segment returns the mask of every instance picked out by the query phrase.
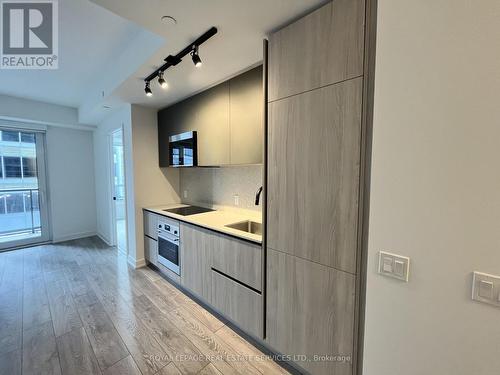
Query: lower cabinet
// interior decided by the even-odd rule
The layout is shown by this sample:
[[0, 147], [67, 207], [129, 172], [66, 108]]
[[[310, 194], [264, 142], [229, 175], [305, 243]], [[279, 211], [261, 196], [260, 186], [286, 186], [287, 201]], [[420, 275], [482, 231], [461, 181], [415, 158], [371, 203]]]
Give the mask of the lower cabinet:
[[263, 316], [262, 295], [259, 293], [215, 271], [212, 271], [212, 304], [217, 310], [237, 324], [241, 329], [257, 337], [263, 337]]
[[152, 239], [147, 236], [144, 236], [144, 246], [145, 258], [148, 262], [154, 264], [152, 265], [158, 266], [158, 243], [156, 240]]
[[212, 249], [214, 242], [214, 235], [211, 231], [187, 224], [181, 223], [180, 231], [181, 237], [181, 285], [209, 303], [211, 299], [211, 259]]
[[189, 224], [181, 223], [180, 233], [181, 237], [181, 285], [204, 301], [243, 330], [256, 337], [263, 338], [263, 304], [261, 290], [261, 246], [243, 241]]
[[146, 210], [143, 210], [143, 222], [144, 234], [154, 239], [156, 239], [158, 234], [158, 221], [159, 215], [156, 214]]
[[[349, 356], [352, 360], [354, 347], [355, 276], [351, 274], [267, 248], [267, 303], [266, 340], [276, 351], [286, 354], [303, 354], [308, 356], [311, 361], [304, 361], [299, 364], [312, 374], [352, 375], [352, 361], [342, 361], [328, 360], [334, 356]], [[314, 355], [323, 355], [326, 360], [314, 360]]]
[[213, 268], [254, 288], [260, 291], [262, 290], [262, 246], [222, 235], [219, 235], [215, 237], [215, 244], [212, 255], [212, 264]]

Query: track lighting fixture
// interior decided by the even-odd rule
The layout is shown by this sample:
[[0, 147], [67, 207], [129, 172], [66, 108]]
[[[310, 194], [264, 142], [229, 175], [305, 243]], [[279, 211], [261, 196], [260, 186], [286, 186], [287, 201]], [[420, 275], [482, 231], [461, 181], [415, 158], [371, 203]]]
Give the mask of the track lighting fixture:
[[202, 62], [198, 52], [199, 46], [213, 36], [218, 32], [217, 28], [212, 27], [188, 46], [181, 51], [176, 56], [170, 55], [164, 59], [165, 63], [160, 67], [144, 79], [145, 83], [145, 92], [147, 96], [153, 96], [149, 83], [158, 77], [158, 84], [165, 89], [169, 86], [164, 78], [164, 72], [170, 67], [179, 64], [186, 55], [190, 54], [193, 62], [196, 67], [201, 67]]
[[158, 77], [158, 82], [160, 86], [164, 89], [168, 88], [168, 84], [164, 78], [164, 74], [163, 72], [159, 72]]
[[148, 81], [146, 81], [145, 86], [145, 90], [146, 96], [151, 97], [153, 95], [151, 90], [150, 87], [150, 82]]
[[198, 51], [198, 47], [197, 45], [193, 45], [193, 49], [191, 52], [192, 60], [195, 66], [196, 67], [198, 68], [202, 66], [202, 62], [199, 56]]

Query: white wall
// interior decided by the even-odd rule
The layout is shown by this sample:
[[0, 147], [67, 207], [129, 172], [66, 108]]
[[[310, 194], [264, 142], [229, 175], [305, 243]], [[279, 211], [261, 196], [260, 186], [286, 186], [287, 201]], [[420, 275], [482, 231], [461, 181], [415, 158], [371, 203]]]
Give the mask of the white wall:
[[159, 169], [158, 150], [157, 110], [142, 107], [134, 105], [129, 105], [111, 115], [102, 122], [94, 133], [96, 189], [96, 203], [98, 211], [97, 222], [97, 230], [99, 235], [110, 244], [112, 236], [112, 209], [110, 191], [110, 165], [108, 137], [110, 131], [123, 125], [124, 131], [124, 146], [126, 193], [127, 226], [128, 244], [128, 261], [135, 267], [139, 267], [145, 264], [144, 256], [143, 207], [155, 206], [179, 202], [179, 173], [176, 169]]
[[50, 203], [50, 212], [53, 237], [54, 242], [95, 235], [96, 231], [96, 218], [94, 172], [94, 158], [92, 132], [80, 130], [49, 126], [46, 133], [48, 188]]
[[[100, 237], [110, 245], [113, 239], [112, 226], [112, 201], [111, 190], [110, 162], [111, 158], [108, 137], [111, 131], [115, 130], [123, 126], [124, 130], [124, 139], [125, 137], [125, 128], [130, 128], [131, 124], [130, 106], [128, 105], [106, 117], [93, 134], [94, 148], [95, 172], [96, 199], [97, 215], [97, 232]], [[126, 179], [131, 172], [128, 167], [132, 163], [125, 164], [126, 172]]]
[[[500, 309], [470, 301], [471, 271], [477, 270], [500, 275], [500, 174], [498, 166], [500, 159], [500, 2], [496, 0], [471, 1], [467, 0], [379, 0], [378, 19], [370, 226], [369, 236], [364, 375], [471, 375], [496, 375], [500, 368]], [[412, 263], [409, 284], [376, 275], [377, 253], [380, 249], [411, 256]]]
[[66, 127], [72, 127], [93, 130], [94, 126], [88, 125], [80, 124], [78, 120], [78, 110], [75, 108], [31, 100], [23, 98], [15, 97], [4, 95], [0, 95], [0, 118], [11, 120], [16, 120], [28, 123], [33, 123]]
[[172, 168], [159, 168], [157, 110], [135, 105], [132, 105], [132, 132], [134, 183], [135, 227], [136, 244], [135, 253], [129, 251], [129, 262], [138, 266], [144, 263], [144, 246], [143, 215], [142, 208], [180, 202], [179, 189], [179, 171]]

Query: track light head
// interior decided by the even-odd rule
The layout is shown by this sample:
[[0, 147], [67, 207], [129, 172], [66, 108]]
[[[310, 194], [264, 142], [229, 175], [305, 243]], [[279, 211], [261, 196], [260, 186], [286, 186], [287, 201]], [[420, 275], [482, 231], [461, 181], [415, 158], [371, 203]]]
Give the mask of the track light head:
[[166, 89], [168, 88], [168, 84], [164, 78], [164, 74], [163, 72], [159, 72], [158, 75], [158, 82], [160, 86], [164, 89]]
[[148, 81], [146, 81], [145, 86], [145, 90], [146, 96], [151, 97], [153, 94], [150, 88], [150, 82]]
[[196, 67], [198, 68], [202, 66], [202, 62], [199, 56], [198, 51], [198, 47], [199, 46], [195, 45], [193, 47], [192, 53], [191, 51], [192, 60], [195, 66]]

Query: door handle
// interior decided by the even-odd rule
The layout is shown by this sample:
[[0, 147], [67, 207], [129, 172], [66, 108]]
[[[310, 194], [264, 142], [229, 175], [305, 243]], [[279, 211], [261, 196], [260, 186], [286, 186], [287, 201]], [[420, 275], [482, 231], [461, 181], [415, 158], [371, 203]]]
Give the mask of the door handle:
[[113, 199], [115, 201], [118, 199], [114, 196]]

